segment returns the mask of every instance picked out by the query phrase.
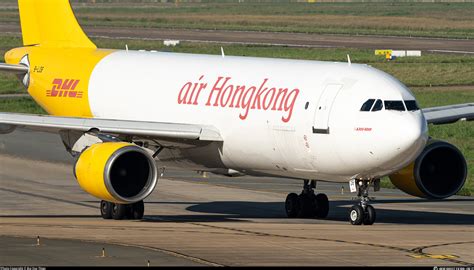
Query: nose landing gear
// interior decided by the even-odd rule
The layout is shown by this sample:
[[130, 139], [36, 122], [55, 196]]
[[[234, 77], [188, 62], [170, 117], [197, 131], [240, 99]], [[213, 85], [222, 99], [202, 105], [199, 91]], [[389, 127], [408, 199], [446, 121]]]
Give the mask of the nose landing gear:
[[349, 219], [352, 225], [362, 225], [360, 224], [368, 225], [372, 225], [375, 221], [376, 217], [376, 213], [374, 207], [368, 204], [370, 200], [368, 194], [369, 185], [371, 181], [367, 180], [358, 180], [356, 182], [358, 189], [358, 198], [360, 199], [360, 203], [352, 206], [349, 213]]
[[289, 218], [323, 218], [327, 217], [329, 210], [329, 204], [328, 197], [324, 194], [321, 193], [316, 195], [314, 193], [314, 188], [316, 188], [316, 181], [312, 180], [311, 183], [309, 180], [305, 180], [303, 190], [298, 196], [296, 193], [292, 193], [288, 194], [285, 204], [286, 213]]

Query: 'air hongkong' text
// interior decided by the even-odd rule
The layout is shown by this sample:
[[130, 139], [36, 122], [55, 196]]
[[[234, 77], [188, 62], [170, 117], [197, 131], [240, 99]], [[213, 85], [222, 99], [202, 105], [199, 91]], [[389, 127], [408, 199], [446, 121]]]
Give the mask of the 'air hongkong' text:
[[[271, 86], [268, 78], [265, 78], [260, 85], [236, 85], [232, 83], [232, 77], [218, 77], [208, 94], [205, 106], [213, 106], [225, 108], [240, 108], [239, 118], [245, 120], [249, 114], [250, 110], [262, 110], [283, 111], [285, 114], [280, 118], [284, 122], [288, 122], [291, 118], [296, 99], [299, 94], [300, 90], [294, 87], [291, 91], [287, 88]], [[202, 81], [205, 75], [202, 75], [197, 82], [188, 82], [183, 85], [178, 95], [178, 104], [195, 105], [199, 105], [199, 100], [200, 96], [208, 87], [208, 83]]]

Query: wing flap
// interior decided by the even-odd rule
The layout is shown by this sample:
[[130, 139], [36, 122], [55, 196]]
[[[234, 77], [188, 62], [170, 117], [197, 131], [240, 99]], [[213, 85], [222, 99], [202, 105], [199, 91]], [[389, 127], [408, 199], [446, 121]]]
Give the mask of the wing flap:
[[9, 113], [0, 113], [0, 130], [11, 130], [12, 127], [21, 127], [33, 130], [49, 132], [58, 132], [62, 130], [78, 131], [82, 132], [97, 131], [103, 133], [153, 138], [165, 138], [194, 140], [211, 141], [223, 141], [219, 133], [214, 127], [188, 124], [171, 123], [136, 121], [89, 118], [60, 117]]
[[466, 103], [464, 104], [460, 104], [444, 106], [428, 108], [422, 110], [424, 115], [426, 119], [429, 124], [435, 124], [435, 125], [452, 123], [461, 120], [471, 121], [474, 120], [474, 103]]

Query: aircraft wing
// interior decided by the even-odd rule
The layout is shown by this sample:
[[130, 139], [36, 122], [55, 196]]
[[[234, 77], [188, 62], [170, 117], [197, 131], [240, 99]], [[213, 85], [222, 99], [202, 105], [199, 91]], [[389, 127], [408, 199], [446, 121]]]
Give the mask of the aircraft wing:
[[0, 70], [1, 72], [5, 72], [19, 74], [24, 74], [28, 73], [29, 69], [26, 65], [21, 64], [15, 65], [3, 63], [0, 63]]
[[218, 131], [213, 126], [204, 126], [188, 124], [135, 121], [87, 118], [60, 117], [10, 113], [0, 113], [0, 133], [7, 133], [13, 131], [16, 127], [20, 127], [32, 130], [47, 132], [58, 133], [62, 131], [94, 132], [122, 136], [145, 139], [185, 140], [212, 141], [223, 141]]
[[460, 104], [444, 106], [428, 108], [422, 110], [425, 117], [428, 123], [435, 124], [435, 125], [452, 123], [461, 120], [471, 121], [474, 120], [474, 103], [467, 103], [463, 104]]

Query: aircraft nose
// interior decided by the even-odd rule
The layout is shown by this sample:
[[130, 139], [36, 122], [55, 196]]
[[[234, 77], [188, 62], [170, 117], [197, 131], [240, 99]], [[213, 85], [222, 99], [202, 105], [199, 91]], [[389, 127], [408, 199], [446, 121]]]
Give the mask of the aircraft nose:
[[427, 128], [426, 121], [421, 113], [413, 114], [405, 116], [401, 125], [403, 125], [403, 130], [400, 135], [400, 142], [399, 146], [400, 150], [408, 150], [413, 148], [420, 143], [426, 142], [428, 136], [427, 132]]
[[415, 113], [410, 113], [396, 119], [394, 119], [394, 123], [392, 131], [393, 132], [390, 136], [392, 140], [394, 148], [391, 149], [393, 155], [390, 159], [390, 161], [387, 167], [404, 167], [418, 156], [424, 147], [428, 139], [428, 130], [426, 121], [421, 112], [413, 112]]
[[365, 176], [379, 175], [382, 173], [389, 174], [406, 166], [416, 158], [422, 151], [428, 139], [426, 119], [425, 121], [421, 111], [413, 112], [399, 112], [383, 111], [376, 119], [372, 119], [371, 128], [363, 132], [358, 129], [354, 129], [354, 140], [342, 140], [336, 147], [340, 157], [351, 157], [346, 159], [341, 159], [345, 165], [344, 169], [339, 166], [333, 170], [345, 169], [349, 173], [358, 173]]

